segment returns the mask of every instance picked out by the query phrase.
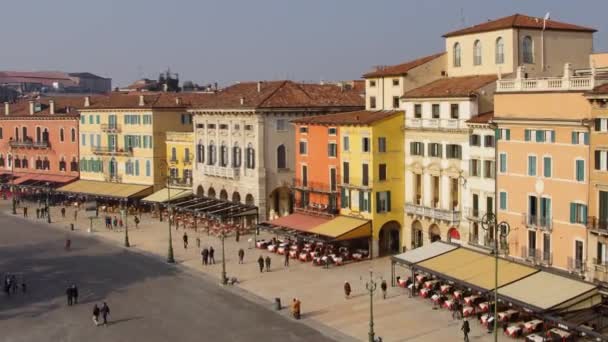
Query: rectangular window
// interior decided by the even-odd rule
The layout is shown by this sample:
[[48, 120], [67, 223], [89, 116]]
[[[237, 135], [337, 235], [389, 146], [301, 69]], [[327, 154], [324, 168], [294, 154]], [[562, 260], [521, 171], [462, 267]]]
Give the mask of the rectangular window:
[[370, 192], [360, 192], [360, 196], [362, 199], [360, 205], [360, 211], [367, 212], [371, 212], [370, 203]]
[[376, 97], [374, 96], [370, 96], [370, 107], [371, 109], [375, 109], [376, 107]]
[[100, 124], [100, 115], [96, 115], [96, 124]]
[[585, 174], [584, 176], [585, 168], [584, 170], [585, 165], [584, 160], [576, 160], [576, 164], [575, 162], [576, 168], [576, 180], [580, 182], [583, 182], [585, 179]]
[[229, 127], [228, 124], [220, 124], [219, 127], [220, 130], [228, 130]]
[[608, 171], [608, 151], [604, 150], [597, 150], [595, 151], [594, 152], [594, 166], [595, 170]]
[[477, 159], [471, 159], [470, 162], [470, 172], [471, 176], [475, 177], [479, 177], [481, 174], [481, 161]]
[[497, 129], [496, 132], [496, 139], [499, 140], [504, 140], [509, 141], [510, 139], [510, 129], [506, 129], [502, 128], [504, 129]]
[[536, 176], [536, 156], [528, 156], [528, 176]]
[[[150, 115], [143, 115], [143, 123], [144, 125], [148, 125], [152, 124], [152, 116]], [[197, 124], [197, 128], [202, 128], [205, 126], [202, 124]]]
[[369, 82], [369, 86], [372, 87], [376, 87], [376, 81], [374, 80], [370, 80]]
[[552, 175], [552, 158], [550, 157], [543, 157], [543, 176], [547, 178], [550, 178]]
[[480, 135], [474, 134], [470, 136], [470, 145], [473, 146], [481, 146], [481, 139]]
[[432, 118], [436, 119], [440, 118], [440, 105], [438, 104], [432, 104]]
[[240, 125], [238, 124], [234, 124], [233, 126], [233, 130], [237, 131], [240, 130]]
[[441, 158], [442, 156], [442, 145], [438, 143], [429, 143], [429, 149], [428, 147], [430, 157], [436, 157]]
[[461, 159], [462, 157], [462, 150], [460, 145], [453, 144], [449, 144], [447, 145], [446, 146], [446, 157], [449, 159]]
[[209, 129], [214, 129], [216, 128], [216, 124], [208, 124], [207, 127]]
[[[308, 133], [308, 127], [306, 126], [302, 126], [299, 128], [299, 132], [302, 134], [304, 134]], [[247, 124], [245, 127], [246, 131], [247, 129]]]
[[81, 144], [82, 146], [86, 146], [86, 134], [81, 134]]
[[583, 204], [575, 203], [570, 203], [570, 223], [575, 223], [586, 224], [587, 222], [587, 206]]
[[85, 124], [86, 123], [86, 119], [84, 115], [82, 115], [80, 119], [81, 123], [81, 124]]
[[596, 118], [594, 121], [594, 130], [597, 132], [608, 132], [608, 119], [604, 118]]
[[307, 175], [308, 175], [307, 171], [307, 167], [308, 166], [304, 165], [302, 167], [302, 186], [308, 186], [307, 179], [308, 179]]
[[344, 136], [343, 139], [343, 150], [345, 151], [349, 151], [350, 149], [349, 140], [349, 136]]
[[387, 151], [386, 142], [386, 138], [384, 137], [379, 137], [378, 140], [378, 151], [381, 152], [385, 152]]
[[487, 147], [495, 147], [495, 141], [494, 136], [490, 135], [486, 135], [485, 137], [484, 135], [484, 146]]
[[94, 122], [94, 117], [93, 115], [89, 115], [89, 124], [93, 124]]
[[[248, 131], [252, 131], [253, 130], [253, 126], [251, 125], [245, 125], [244, 128], [244, 130]], [[307, 128], [305, 128], [305, 129], [307, 133]]]
[[362, 185], [364, 186], [368, 186], [369, 184], [369, 168], [368, 164], [364, 164], [366, 163], [362, 164]]
[[410, 145], [410, 153], [411, 155], [420, 156], [424, 156], [424, 144], [420, 142], [411, 142]]
[[389, 212], [391, 211], [390, 198], [390, 191], [384, 191], [382, 192], [377, 192], [376, 195], [376, 210], [378, 213]]
[[334, 142], [328, 144], [328, 157], [330, 157], [335, 158], [337, 155], [337, 144]]
[[363, 139], [362, 137], [362, 152], [370, 152], [370, 139], [368, 137], [364, 137]]
[[330, 171], [330, 189], [333, 193], [334, 192], [337, 190], [337, 177], [336, 168], [331, 168]]
[[276, 122], [276, 131], [282, 132], [287, 130], [286, 124], [286, 120], [284, 119], [277, 119]]
[[499, 164], [500, 172], [502, 173], [506, 173], [507, 171], [507, 157], [506, 153], [501, 153], [499, 157]]
[[379, 180], [381, 181], [385, 181], [387, 176], [387, 173], [386, 164], [379, 164]]
[[337, 128], [335, 127], [332, 127], [328, 128], [328, 135], [333, 136], [335, 136], [337, 133]]
[[343, 184], [349, 184], [349, 162], [343, 162], [343, 168], [342, 172], [343, 176]]
[[486, 160], [485, 162], [484, 160], [484, 178], [493, 179], [495, 178], [495, 170], [494, 161], [490, 161]]
[[392, 79], [392, 85], [395, 86], [399, 86], [400, 82], [399, 79]]
[[392, 101], [392, 105], [394, 109], [398, 109], [400, 105], [400, 100], [399, 96], [393, 96]]
[[450, 107], [450, 115], [451, 119], [459, 119], [459, 104], [451, 104]]
[[414, 117], [417, 118], [421, 118], [422, 116], [422, 105], [420, 104], [415, 104], [414, 107]]
[[307, 142], [305, 141], [300, 141], [299, 144], [299, 153], [302, 155], [307, 155]]
[[588, 145], [589, 143], [589, 136], [587, 132], [576, 132], [576, 131], [571, 133], [571, 142], [576, 145], [581, 144]]

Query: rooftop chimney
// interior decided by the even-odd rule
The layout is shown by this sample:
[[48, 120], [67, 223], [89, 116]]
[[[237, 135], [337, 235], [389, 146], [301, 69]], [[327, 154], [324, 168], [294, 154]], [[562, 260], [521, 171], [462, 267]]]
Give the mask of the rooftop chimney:
[[5, 115], [9, 115], [10, 113], [10, 106], [9, 102], [5, 102], [4, 105], [4, 107]]
[[262, 82], [258, 81], [257, 84], [257, 91], [258, 93], [261, 92]]
[[30, 115], [33, 115], [34, 113], [34, 102], [35, 101], [31, 100], [29, 102], [29, 111]]
[[54, 100], [50, 99], [52, 100], [49, 100], [49, 111], [51, 115], [55, 114], [55, 104]]
[[240, 104], [243, 105], [244, 105], [245, 98], [243, 97], [241, 97], [240, 100]]
[[139, 106], [145, 106], [144, 95], [139, 95]]
[[175, 100], [176, 105], [181, 105], [182, 103], [181, 97], [176, 97]]
[[84, 106], [85, 107], [89, 107], [90, 105], [90, 98], [89, 96], [85, 96], [84, 101], [85, 99]]

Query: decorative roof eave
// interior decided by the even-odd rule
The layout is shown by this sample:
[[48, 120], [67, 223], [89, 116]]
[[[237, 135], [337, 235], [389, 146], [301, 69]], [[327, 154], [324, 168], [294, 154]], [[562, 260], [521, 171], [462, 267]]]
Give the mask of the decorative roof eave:
[[431, 96], [415, 97], [411, 97], [401, 96], [401, 98], [403, 102], [421, 101], [443, 101], [466, 100], [471, 100], [479, 96], [478, 92], [474, 92], [467, 96], [463, 95], [445, 96]]

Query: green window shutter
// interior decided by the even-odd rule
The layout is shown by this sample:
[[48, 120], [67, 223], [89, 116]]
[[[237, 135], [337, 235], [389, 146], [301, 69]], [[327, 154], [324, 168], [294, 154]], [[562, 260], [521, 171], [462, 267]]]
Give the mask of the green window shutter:
[[539, 142], [544, 142], [545, 140], [545, 131], [541, 130], [537, 130], [536, 133], [536, 141]]
[[576, 204], [574, 203], [570, 203], [570, 223], [575, 223], [576, 219]]
[[547, 218], [551, 218], [551, 200], [550, 198], [546, 198], [545, 201], [545, 217]]
[[510, 129], [506, 129], [506, 139], [507, 141], [510, 140]]
[[380, 193], [378, 192], [376, 192], [376, 212], [379, 213], [380, 213], [380, 206], [378, 205], [380, 202]]
[[601, 129], [601, 120], [598, 118], [597, 117], [594, 121], [595, 125], [595, 131], [600, 131]]
[[552, 173], [551, 166], [551, 158], [547, 157], [545, 157], [544, 160], [544, 177], [551, 177], [551, 171]]
[[363, 192], [361, 191], [358, 192], [359, 198], [359, 211], [364, 211], [364, 203]]
[[341, 208], [346, 208], [346, 203], [345, 188], [341, 188]]
[[525, 141], [530, 141], [531, 139], [531, 134], [530, 130], [526, 129], [525, 130]]
[[495, 131], [495, 140], [499, 140], [501, 138], [500, 133], [500, 129], [496, 128]]
[[590, 133], [586, 132], [584, 134], [584, 143], [585, 145], [589, 145], [589, 134]]
[[579, 181], [584, 181], [584, 161], [582, 160], [577, 160], [576, 163], [576, 180]]
[[506, 192], [500, 192], [500, 209], [502, 210], [506, 210]]
[[386, 192], [387, 196], [387, 212], [390, 212], [391, 210], [391, 192], [389, 191]]
[[555, 131], [551, 131], [551, 141], [553, 144], [556, 140], [556, 135]]
[[578, 133], [576, 132], [572, 132], [571, 135], [572, 138], [571, 139], [572, 144], [578, 144]]
[[582, 222], [583, 224], [587, 224], [587, 206], [585, 205], [581, 205], [582, 209], [582, 213], [583, 217], [582, 218]]

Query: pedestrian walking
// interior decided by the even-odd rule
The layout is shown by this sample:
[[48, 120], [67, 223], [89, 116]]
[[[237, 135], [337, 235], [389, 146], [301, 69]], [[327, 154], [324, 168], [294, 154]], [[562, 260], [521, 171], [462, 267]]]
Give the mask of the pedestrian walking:
[[118, 223], [119, 227], [122, 228], [123, 228], [123, 222], [122, 218], [119, 218]]
[[39, 219], [40, 217], [40, 208], [36, 208], [36, 218]]
[[469, 342], [469, 338], [468, 335], [470, 331], [470, 328], [469, 321], [465, 319], [462, 325], [461, 330], [462, 331], [463, 331], [464, 336], [464, 340], [465, 342]]
[[285, 249], [284, 260], [284, 265], [285, 267], [289, 267], [289, 249], [287, 248]]
[[345, 281], [344, 286], [344, 291], [346, 300], [347, 299], [349, 299], [351, 292], [351, 287], [348, 281]]
[[[137, 229], [140, 222], [140, 220], [138, 216], [135, 216], [134, 219], [135, 224], [135, 228]], [[198, 247], [200, 247], [199, 245]]]
[[209, 251], [209, 263], [211, 264], [215, 264], [214, 253], [215, 251], [212, 246], [210, 246]]
[[202, 252], [203, 261], [203, 265], [208, 265], [209, 250], [206, 248], [204, 248]]
[[65, 218], [66, 213], [66, 209], [67, 208], [63, 207], [62, 206], [61, 211], [62, 218]]
[[23, 216], [27, 218], [28, 216], [28, 210], [27, 206], [24, 206], [23, 209]]
[[6, 275], [8, 276], [5, 276], [4, 287], [4, 291], [6, 294], [6, 295], [10, 297], [10, 293], [11, 283], [10, 276]]
[[387, 291], [387, 284], [386, 280], [382, 280], [381, 285], [381, 287], [383, 299], [386, 299]]
[[111, 217], [106, 215], [105, 217], [105, 221], [106, 227], [107, 229], [111, 229], [112, 227], [112, 221]]
[[100, 310], [103, 320], [103, 325], [106, 326], [107, 326], [107, 317], [110, 313], [110, 309], [106, 302], [104, 302], [103, 305]]
[[93, 309], [93, 315], [92, 319], [96, 327], [97, 326], [99, 325], [99, 320], [100, 310], [96, 303]]
[[260, 272], [261, 273], [263, 272], [264, 268], [264, 259], [262, 255], [260, 255], [257, 261], [259, 266]]
[[78, 297], [79, 295], [77, 286], [74, 283], [72, 286], [72, 290], [73, 304], [78, 304]]
[[117, 228], [118, 220], [116, 216], [115, 215], [112, 222], [113, 224], [113, 228], [115, 229]]
[[79, 210], [75, 209], [74, 214], [74, 221], [77, 221], [78, 211]]
[[244, 256], [245, 253], [243, 249], [241, 247], [238, 252], [238, 254], [239, 264], [243, 264]]
[[292, 315], [294, 318], [295, 319], [300, 319], [301, 315], [301, 303], [297, 298], [293, 298], [292, 305]]
[[183, 241], [184, 249], [187, 249], [188, 245], [188, 236], [186, 232], [184, 232], [183, 237]]
[[73, 290], [71, 286], [66, 289], [67, 303], [67, 305], [70, 306], [73, 304]]
[[271, 263], [271, 259], [268, 255], [265, 259], [266, 272], [270, 272]]
[[200, 245], [201, 241], [199, 237], [196, 237], [196, 242], [197, 248], [200, 248]]

